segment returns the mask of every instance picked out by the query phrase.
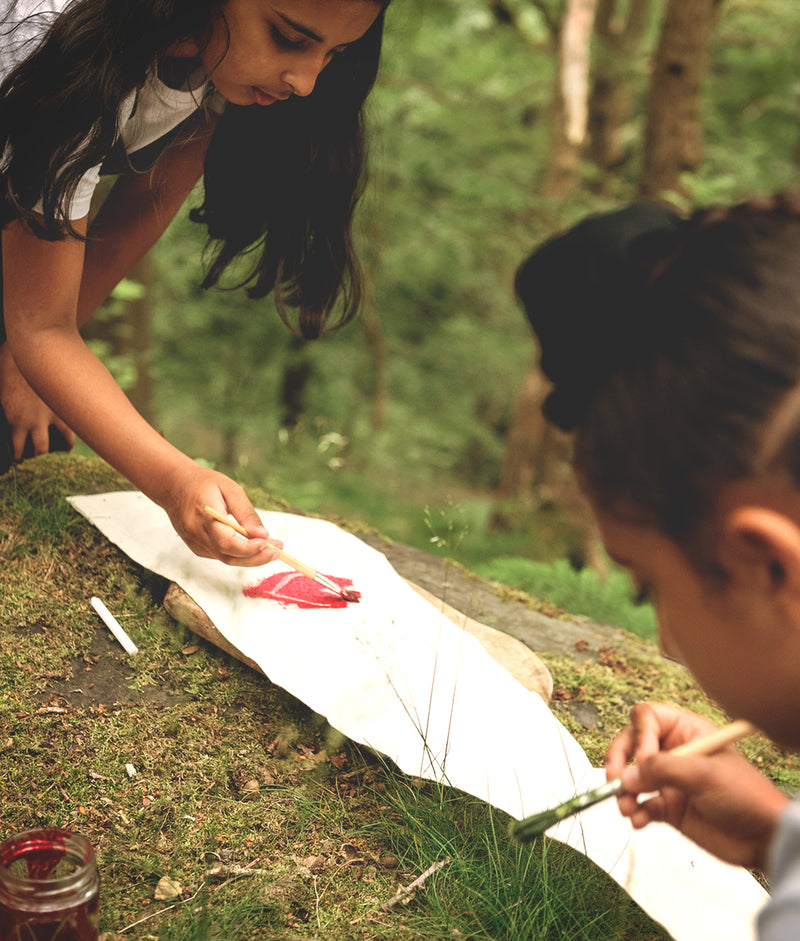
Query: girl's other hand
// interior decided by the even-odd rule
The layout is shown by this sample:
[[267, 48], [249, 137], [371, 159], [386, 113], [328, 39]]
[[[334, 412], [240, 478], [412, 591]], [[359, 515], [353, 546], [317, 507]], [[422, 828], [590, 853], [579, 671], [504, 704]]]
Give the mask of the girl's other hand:
[[50, 426], [54, 426], [62, 435], [68, 447], [72, 448], [75, 443], [75, 434], [41, 399], [33, 390], [18, 370], [7, 344], [3, 344], [0, 348], [0, 403], [11, 431], [11, 436], [15, 460], [21, 460], [27, 439], [30, 435], [34, 455], [49, 453], [49, 434]]
[[[759, 868], [764, 867], [767, 850], [781, 812], [789, 800], [731, 746], [709, 756], [670, 756], [668, 751], [715, 729], [711, 722], [689, 712], [660, 704], [648, 703], [635, 706], [631, 713], [631, 723], [613, 741], [605, 758], [608, 778], [622, 777], [624, 791], [618, 800], [620, 810], [638, 830], [654, 820], [667, 822], [706, 849], [729, 863]], [[636, 760], [635, 766], [626, 767], [630, 760]]]
[[[189, 466], [167, 499], [158, 500], [166, 510], [175, 529], [190, 549], [198, 556], [217, 559], [229, 565], [246, 566], [258, 566], [276, 560], [278, 550], [283, 544], [280, 540], [271, 539], [242, 487], [221, 473], [203, 468], [187, 459]], [[248, 539], [206, 514], [204, 508], [207, 504], [223, 514], [233, 516], [249, 533]]]

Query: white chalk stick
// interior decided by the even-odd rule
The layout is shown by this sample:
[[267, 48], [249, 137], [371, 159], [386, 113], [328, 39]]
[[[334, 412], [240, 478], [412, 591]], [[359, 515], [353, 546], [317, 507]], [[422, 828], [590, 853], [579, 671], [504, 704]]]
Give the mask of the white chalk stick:
[[98, 597], [92, 597], [90, 602], [100, 617], [115, 637], [123, 647], [127, 653], [134, 655], [138, 653], [138, 648], [124, 630], [116, 619], [109, 611], [103, 602]]

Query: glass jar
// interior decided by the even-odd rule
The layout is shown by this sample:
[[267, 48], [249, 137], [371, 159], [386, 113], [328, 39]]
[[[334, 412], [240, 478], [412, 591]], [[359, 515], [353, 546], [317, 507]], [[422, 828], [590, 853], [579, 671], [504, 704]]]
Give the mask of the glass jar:
[[0, 941], [97, 941], [99, 914], [99, 879], [93, 847], [84, 837], [63, 829], [45, 828], [17, 833], [0, 844]]

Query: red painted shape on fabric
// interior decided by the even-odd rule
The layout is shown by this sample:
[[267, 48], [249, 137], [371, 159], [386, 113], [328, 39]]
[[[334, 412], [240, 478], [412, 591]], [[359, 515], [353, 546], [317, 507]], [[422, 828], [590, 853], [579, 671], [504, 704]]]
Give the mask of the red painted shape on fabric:
[[[342, 608], [347, 606], [348, 601], [314, 580], [298, 572], [284, 572], [269, 576], [257, 584], [243, 589], [243, 594], [250, 598], [263, 598], [275, 601], [286, 607], [291, 606], [307, 609], [312, 608]], [[360, 593], [353, 590], [351, 580], [334, 576], [325, 576], [341, 588], [349, 589], [360, 598]]]

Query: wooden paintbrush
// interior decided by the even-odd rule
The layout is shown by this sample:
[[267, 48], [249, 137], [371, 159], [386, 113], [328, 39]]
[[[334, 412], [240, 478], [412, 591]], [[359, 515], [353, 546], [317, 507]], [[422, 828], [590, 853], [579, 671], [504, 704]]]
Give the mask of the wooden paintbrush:
[[[339, 595], [345, 600], [351, 603], [356, 603], [360, 601], [360, 593], [355, 590], [341, 587], [308, 565], [295, 558], [281, 549], [276, 549], [279, 558], [292, 568], [304, 575], [316, 581], [331, 591]], [[246, 529], [234, 520], [209, 506], [204, 506], [205, 513], [222, 524], [226, 525], [245, 537], [250, 538]]]
[[[594, 789], [574, 797], [559, 806], [510, 824], [509, 831], [511, 837], [520, 842], [529, 842], [560, 821], [621, 792], [622, 788], [621, 778], [615, 778]], [[744, 720], [736, 720], [728, 725], [670, 750], [670, 754], [677, 756], [708, 755], [720, 750], [725, 747], [756, 732], [756, 727]]]

